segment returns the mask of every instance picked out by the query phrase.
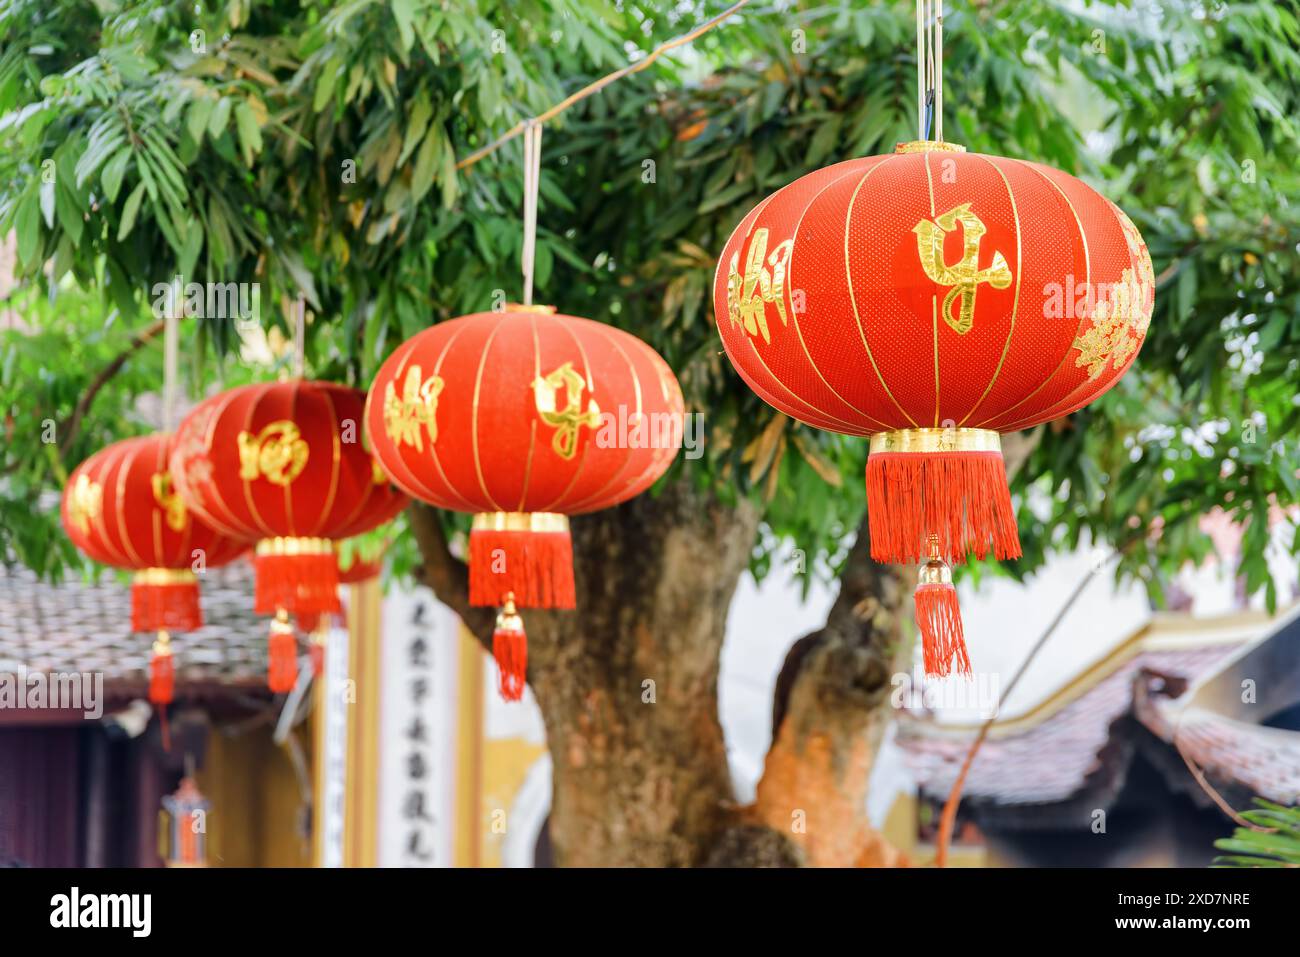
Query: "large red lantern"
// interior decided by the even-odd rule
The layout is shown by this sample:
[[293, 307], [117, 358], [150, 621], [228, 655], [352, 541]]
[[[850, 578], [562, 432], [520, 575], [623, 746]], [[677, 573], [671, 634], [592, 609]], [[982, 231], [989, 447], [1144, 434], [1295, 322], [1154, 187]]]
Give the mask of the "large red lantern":
[[917, 611], [930, 672], [969, 671], [947, 564], [974, 556], [1019, 557], [1020, 548], [998, 436], [1066, 415], [1099, 397], [1128, 369], [1143, 341], [1153, 310], [1154, 276], [1148, 251], [1136, 228], [1120, 209], [1073, 176], [1040, 164], [976, 154], [945, 142], [901, 143], [895, 154], [851, 160], [805, 175], [763, 201], [742, 220], [723, 250], [715, 281], [716, 322], [729, 358], [749, 386], [773, 407], [811, 426], [871, 438], [867, 474], [871, 557], [883, 562], [922, 562]]
[[132, 630], [157, 632], [150, 669], [150, 700], [160, 706], [172, 702], [174, 694], [174, 671], [169, 632], [195, 630], [203, 625], [196, 571], [230, 562], [250, 548], [249, 539], [223, 534], [192, 514], [174, 487], [168, 463], [171, 438], [165, 434], [156, 434], [118, 441], [90, 457], [74, 469], [64, 491], [61, 509], [62, 523], [70, 539], [88, 558], [118, 568], [136, 570], [132, 586]]
[[277, 693], [291, 689], [296, 679], [296, 640], [288, 616], [337, 612], [338, 568], [332, 540], [356, 535], [392, 518], [406, 503], [406, 497], [393, 487], [366, 448], [363, 435], [364, 392], [334, 383], [292, 380], [234, 388], [204, 401], [181, 423], [171, 461], [178, 490], [192, 509], [213, 526], [229, 534], [258, 539], [256, 554], [255, 611], [274, 615], [268, 683]]
[[393, 481], [411, 495], [441, 508], [474, 514], [469, 549], [471, 603], [503, 608], [497, 641], [503, 695], [513, 699], [522, 695], [525, 667], [522, 628], [513, 608], [574, 608], [575, 600], [568, 516], [613, 506], [646, 490], [669, 466], [681, 441], [683, 402], [678, 383], [664, 360], [641, 340], [613, 327], [582, 318], [556, 314], [551, 306], [510, 306], [499, 312], [478, 313], [439, 323], [400, 345], [380, 368], [369, 393], [366, 420], [376, 456]]

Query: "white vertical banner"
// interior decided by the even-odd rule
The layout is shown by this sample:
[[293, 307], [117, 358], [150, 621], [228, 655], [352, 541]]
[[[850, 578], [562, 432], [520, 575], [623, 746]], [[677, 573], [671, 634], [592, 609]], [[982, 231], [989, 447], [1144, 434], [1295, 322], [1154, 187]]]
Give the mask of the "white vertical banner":
[[349, 679], [349, 633], [346, 628], [334, 627], [329, 630], [325, 649], [321, 721], [323, 725], [322, 738], [320, 803], [321, 852], [320, 867], [343, 867], [344, 860], [349, 711], [355, 701], [355, 686]]
[[456, 784], [459, 618], [426, 588], [394, 589], [385, 597], [382, 614], [382, 709], [380, 745], [378, 864], [387, 867], [431, 867], [452, 865]]

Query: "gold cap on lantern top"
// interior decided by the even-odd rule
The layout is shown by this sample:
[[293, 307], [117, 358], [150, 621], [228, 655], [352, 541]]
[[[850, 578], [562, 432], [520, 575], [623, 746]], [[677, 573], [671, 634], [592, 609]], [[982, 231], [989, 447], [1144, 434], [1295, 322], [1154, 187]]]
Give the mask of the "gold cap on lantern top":
[[908, 154], [935, 151], [954, 152], [963, 153], [967, 151], [964, 145], [942, 141], [928, 140], [919, 140], [896, 143], [895, 154]]

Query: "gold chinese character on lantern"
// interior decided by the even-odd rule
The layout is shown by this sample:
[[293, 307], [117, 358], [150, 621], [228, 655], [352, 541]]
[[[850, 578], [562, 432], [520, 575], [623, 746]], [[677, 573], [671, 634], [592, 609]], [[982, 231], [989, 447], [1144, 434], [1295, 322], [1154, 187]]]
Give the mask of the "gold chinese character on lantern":
[[1136, 353], [1150, 319], [1150, 312], [1144, 312], [1141, 303], [1150, 288], [1134, 278], [1133, 270], [1124, 268], [1120, 281], [1093, 308], [1091, 327], [1073, 341], [1072, 348], [1077, 349], [1076, 367], [1086, 368], [1090, 381], [1099, 378], [1110, 362], [1117, 371]]
[[187, 512], [183, 499], [173, 490], [170, 472], [161, 472], [153, 475], [151, 481], [153, 495], [156, 505], [163, 511], [166, 523], [173, 531], [182, 532], [187, 525]]
[[785, 301], [785, 283], [794, 240], [784, 240], [767, 256], [769, 232], [765, 227], [755, 230], [749, 246], [743, 273], [740, 269], [740, 250], [733, 254], [729, 269], [727, 293], [728, 315], [732, 324], [741, 325], [750, 336], [760, 335], [766, 344], [771, 342], [765, 309], [767, 303], [774, 304], [783, 326], [788, 323]]
[[[951, 287], [942, 304], [942, 318], [956, 333], [964, 335], [972, 329], [978, 284], [987, 283], [996, 289], [1006, 289], [1012, 281], [1012, 275], [1002, 252], [994, 251], [990, 267], [982, 270], [978, 268], [980, 245], [987, 228], [965, 203], [937, 216], [934, 221], [922, 220], [912, 229], [916, 233], [919, 258], [926, 275], [940, 286]], [[944, 238], [959, 225], [963, 228], [963, 250], [961, 258], [951, 265], [946, 262], [944, 256]], [[956, 318], [952, 313], [952, 305], [959, 298], [960, 302]]]
[[[562, 458], [571, 459], [576, 452], [579, 430], [583, 425], [593, 429], [600, 423], [600, 411], [594, 399], [589, 399], [586, 410], [582, 409], [581, 398], [584, 382], [583, 376], [573, 369], [571, 362], [566, 362], [548, 375], [536, 378], [532, 384], [535, 395], [536, 408], [544, 423], [557, 428], [552, 441], [553, 450]], [[562, 392], [563, 398], [562, 405], [559, 398]]]
[[438, 398], [444, 386], [444, 380], [435, 374], [423, 379], [420, 365], [413, 365], [408, 368], [403, 384], [402, 395], [398, 396], [394, 383], [390, 381], [385, 388], [383, 415], [386, 434], [396, 445], [407, 444], [419, 451], [423, 450], [421, 427], [428, 435], [430, 444], [436, 444], [438, 434], [436, 416]]
[[1138, 264], [1137, 269], [1127, 268], [1122, 271], [1120, 281], [1112, 286], [1095, 290], [1097, 301], [1091, 316], [1092, 326], [1073, 341], [1072, 348], [1077, 349], [1076, 367], [1087, 369], [1089, 381], [1099, 378], [1109, 363], [1117, 371], [1135, 354], [1149, 326], [1154, 306], [1155, 276], [1145, 244], [1133, 223], [1117, 206], [1113, 208], [1118, 217], [1129, 249], [1131, 260]]
[[84, 534], [88, 533], [90, 523], [98, 519], [102, 510], [102, 485], [91, 480], [83, 471], [74, 483], [69, 502], [69, 516], [74, 525]]
[[286, 419], [267, 424], [256, 436], [246, 431], [241, 431], [237, 438], [240, 461], [240, 478], [250, 481], [262, 476], [275, 485], [288, 485], [298, 477], [305, 467], [309, 452], [309, 446], [294, 423]]

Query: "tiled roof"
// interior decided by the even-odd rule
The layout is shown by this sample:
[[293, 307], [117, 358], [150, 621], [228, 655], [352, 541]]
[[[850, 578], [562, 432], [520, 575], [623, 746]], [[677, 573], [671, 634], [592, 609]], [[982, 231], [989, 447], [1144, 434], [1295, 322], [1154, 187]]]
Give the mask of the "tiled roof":
[[1139, 720], [1162, 740], [1174, 744], [1213, 780], [1230, 781], [1243, 787], [1247, 792], [1287, 805], [1300, 804], [1300, 732], [1265, 727], [1234, 719], [1207, 709], [1183, 704], [1182, 700], [1161, 699], [1140, 687], [1134, 706]]
[[[1038, 804], [1065, 800], [1082, 789], [1087, 776], [1101, 769], [1112, 722], [1131, 708], [1133, 679], [1140, 668], [1152, 668], [1167, 675], [1198, 676], [1238, 648], [1240, 641], [1187, 649], [1140, 650], [1121, 661], [1110, 662], [1109, 670], [1096, 684], [1043, 719], [1009, 723], [1004, 732], [993, 732], [978, 750], [962, 795], [1006, 805]], [[897, 737], [907, 766], [923, 794], [943, 800], [952, 789], [977, 728], [949, 729], [908, 715], [901, 721]]]
[[[109, 575], [92, 584], [74, 578], [55, 585], [38, 579], [26, 568], [0, 565], [0, 671], [103, 672], [106, 687], [115, 695], [144, 694], [153, 635], [131, 633], [130, 586]], [[259, 692], [265, 686], [267, 622], [252, 612], [252, 566], [242, 561], [201, 575], [202, 603], [206, 624], [196, 632], [172, 635], [172, 645], [176, 660], [178, 690], [203, 686], [236, 686]]]

